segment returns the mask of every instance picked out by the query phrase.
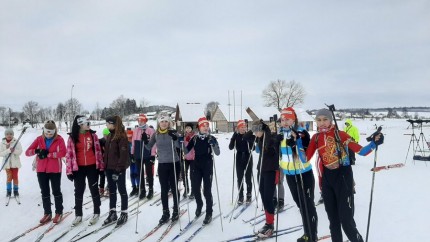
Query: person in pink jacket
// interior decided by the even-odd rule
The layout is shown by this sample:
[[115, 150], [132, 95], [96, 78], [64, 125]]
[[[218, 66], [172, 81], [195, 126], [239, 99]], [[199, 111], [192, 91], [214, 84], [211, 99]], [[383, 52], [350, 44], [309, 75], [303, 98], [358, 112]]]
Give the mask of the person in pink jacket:
[[100, 214], [100, 204], [101, 206], [100, 195], [98, 189], [98, 177], [99, 171], [104, 171], [104, 166], [100, 143], [95, 131], [90, 129], [90, 122], [85, 116], [77, 115], [74, 120], [72, 126], [72, 132], [71, 132], [67, 142], [66, 167], [66, 173], [69, 180], [74, 182], [75, 192], [75, 219], [72, 223], [73, 227], [82, 222], [83, 210], [82, 212], [83, 198], [87, 179], [93, 202], [93, 209], [94, 213], [89, 222], [90, 225], [94, 224], [98, 221]]
[[[156, 150], [156, 144], [150, 149], [146, 148], [142, 141], [142, 136], [144, 132], [149, 140], [155, 133], [155, 130], [147, 125], [147, 120], [148, 120], [145, 114], [140, 114], [138, 118], [138, 127], [134, 129], [133, 133], [132, 140], [131, 154], [137, 165], [138, 171], [140, 175], [139, 184], [140, 182], [140, 189], [138, 192], [140, 200], [144, 198], [151, 199], [154, 193], [153, 188], [154, 179], [153, 176], [153, 169], [155, 160]], [[145, 174], [146, 169], [146, 173], [147, 181], [149, 186], [148, 193], [146, 193], [144, 176]]]
[[51, 197], [50, 190], [52, 187], [52, 194], [54, 195], [55, 209], [55, 216], [52, 223], [58, 223], [61, 221], [63, 213], [63, 199], [61, 191], [61, 185], [62, 159], [66, 154], [66, 150], [65, 143], [62, 137], [58, 135], [58, 131], [55, 122], [49, 119], [44, 125], [43, 130], [43, 134], [37, 137], [25, 152], [26, 156], [32, 156], [37, 155], [36, 160], [36, 168], [38, 180], [41, 191], [44, 211], [44, 215], [40, 221], [40, 223], [46, 223], [50, 221], [52, 217], [51, 204]]

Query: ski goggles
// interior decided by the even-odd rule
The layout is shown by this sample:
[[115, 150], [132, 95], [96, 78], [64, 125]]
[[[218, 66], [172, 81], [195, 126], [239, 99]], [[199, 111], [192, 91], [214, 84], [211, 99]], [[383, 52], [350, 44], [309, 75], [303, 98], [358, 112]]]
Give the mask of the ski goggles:
[[43, 128], [44, 135], [45, 134], [55, 134], [55, 129], [49, 129]]
[[90, 123], [86, 117], [81, 117], [77, 119], [77, 124], [80, 125], [85, 125], [90, 126]]

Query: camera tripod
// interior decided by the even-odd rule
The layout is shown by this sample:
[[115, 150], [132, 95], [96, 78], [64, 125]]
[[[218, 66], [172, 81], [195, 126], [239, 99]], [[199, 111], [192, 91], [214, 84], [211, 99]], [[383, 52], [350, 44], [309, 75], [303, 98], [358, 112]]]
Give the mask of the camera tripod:
[[[411, 122], [412, 130], [411, 138], [410, 140], [408, 149], [405, 160], [405, 165], [407, 160], [408, 154], [411, 146], [412, 144], [413, 150], [413, 157], [414, 163], [415, 165], [415, 160], [422, 160], [422, 159], [414, 159], [417, 157], [421, 157], [425, 158], [426, 156], [426, 152], [425, 145], [429, 146], [423, 133], [423, 122], [419, 122], [422, 120], [411, 121], [413, 120], [407, 121]], [[415, 134], [414, 129], [415, 129], [414, 122], [415, 122], [419, 125], [420, 133], [417, 138]], [[420, 156], [415, 155], [419, 152], [422, 155]], [[427, 166], [427, 162], [425, 163]], [[427, 151], [429, 151], [428, 148]]]

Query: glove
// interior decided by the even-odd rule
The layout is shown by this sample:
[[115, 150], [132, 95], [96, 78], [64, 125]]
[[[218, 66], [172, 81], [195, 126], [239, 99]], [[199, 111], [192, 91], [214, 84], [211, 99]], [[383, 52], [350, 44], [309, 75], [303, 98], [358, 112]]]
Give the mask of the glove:
[[238, 134], [237, 132], [234, 132], [231, 139], [234, 140], [237, 138]]
[[39, 159], [43, 159], [47, 158], [47, 156], [49, 153], [49, 151], [45, 149], [41, 149], [38, 154]]
[[281, 142], [283, 140], [284, 136], [282, 133], [280, 134], [278, 134], [276, 138], [278, 142]]
[[171, 136], [172, 140], [175, 141], [178, 139], [177, 133], [176, 130], [168, 130], [168, 135]]
[[244, 139], [248, 140], [252, 139], [254, 135], [253, 134], [252, 130], [250, 130], [246, 132], [243, 136]]
[[130, 154], [130, 159], [132, 160], [133, 164], [135, 159], [134, 154]]
[[112, 179], [115, 183], [116, 182], [121, 174], [122, 173], [117, 173], [119, 174], [114, 173], [113, 175], [112, 173]]
[[216, 145], [217, 141], [215, 140], [217, 139], [212, 136], [210, 136], [208, 140], [208, 143], [212, 146]]
[[150, 156], [149, 160], [153, 165], [155, 162], [155, 156]]
[[178, 137], [178, 141], [182, 143], [183, 141], [184, 143], [184, 138], [185, 137], [182, 136]]
[[39, 154], [41, 149], [35, 149], [35, 154]]
[[67, 174], [67, 178], [71, 181], [73, 182], [74, 178], [74, 175], [72, 174]]
[[142, 138], [141, 136], [143, 142], [145, 143], [143, 144], [148, 144], [149, 141], [148, 136], [144, 131], [142, 134]]
[[[374, 136], [373, 139], [374, 143], [378, 146], [382, 144], [383, 144], [384, 138], [383, 134], [382, 133], [378, 133], [380, 134]], [[377, 138], [378, 137], [380, 138]]]

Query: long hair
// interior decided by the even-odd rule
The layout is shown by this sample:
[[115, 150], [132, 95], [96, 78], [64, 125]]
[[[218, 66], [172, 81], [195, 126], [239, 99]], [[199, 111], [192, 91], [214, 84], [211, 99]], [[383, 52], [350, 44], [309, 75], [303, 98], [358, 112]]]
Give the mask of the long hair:
[[115, 129], [114, 134], [111, 140], [118, 140], [122, 138], [123, 138], [127, 139], [127, 135], [125, 130], [125, 126], [123, 125], [122, 120], [119, 116], [113, 116], [113, 117], [115, 120], [115, 125], [114, 123]]
[[85, 117], [82, 115], [78, 115], [76, 116], [75, 117], [72, 126], [72, 130], [70, 136], [75, 144], [79, 142], [80, 125], [78, 124], [77, 120], [82, 117]]

